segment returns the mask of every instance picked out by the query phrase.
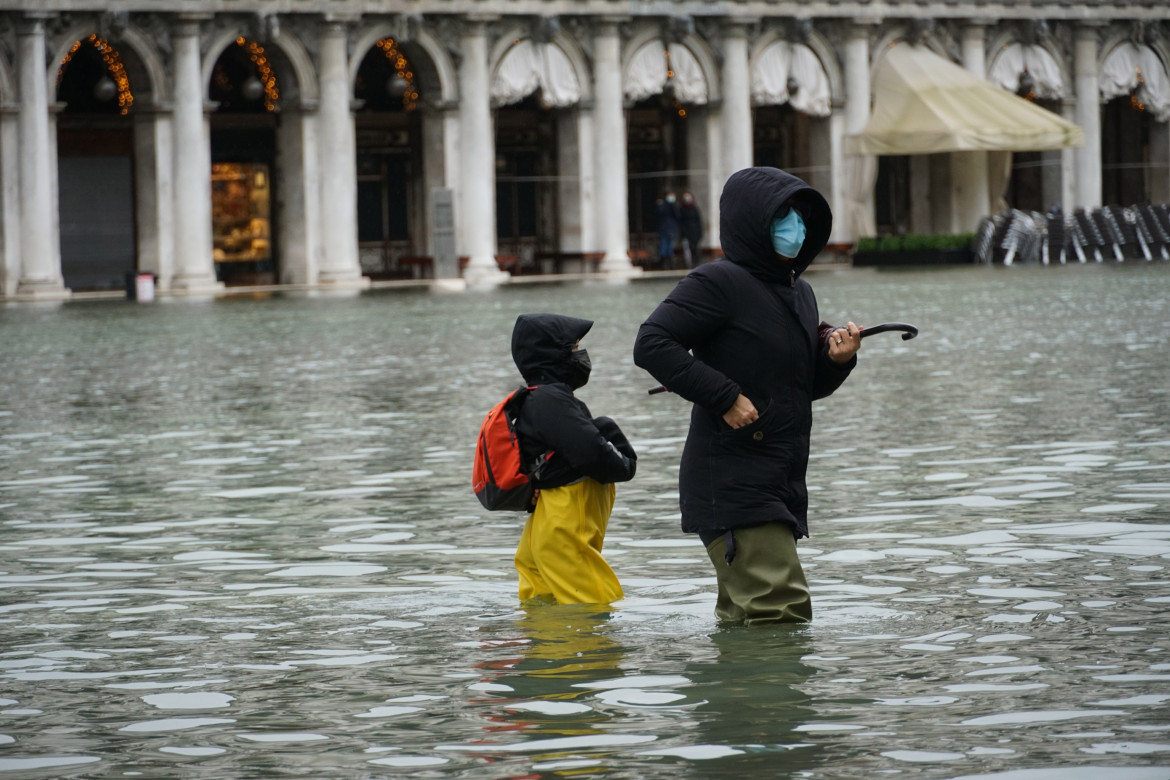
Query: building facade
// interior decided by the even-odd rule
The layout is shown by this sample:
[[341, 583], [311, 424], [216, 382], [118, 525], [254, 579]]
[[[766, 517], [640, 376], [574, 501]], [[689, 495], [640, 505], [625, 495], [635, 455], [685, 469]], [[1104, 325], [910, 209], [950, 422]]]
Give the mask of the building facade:
[[[610, 0], [327, 0], [185, 0], [166, 10], [153, 1], [7, 0], [0, 5], [0, 300], [55, 300], [78, 290], [118, 287], [129, 273], [150, 271], [167, 294], [213, 294], [225, 285], [272, 283], [327, 289], [360, 288], [372, 279], [422, 275], [492, 285], [514, 272], [588, 268], [616, 276], [632, 275], [655, 242], [654, 205], [665, 191], [693, 192], [704, 222], [703, 247], [718, 248], [718, 193], [730, 172], [756, 163], [786, 167], [826, 193], [836, 214], [833, 244], [876, 232], [962, 232], [1004, 205], [1037, 211], [1170, 200], [1170, 24], [1164, 0], [990, 3], [982, 0], [784, 2], [776, 0], [614, 2]], [[850, 152], [849, 139], [866, 130], [885, 51], [909, 41], [1081, 126], [1085, 144], [1068, 149], [954, 152], [867, 158]]]

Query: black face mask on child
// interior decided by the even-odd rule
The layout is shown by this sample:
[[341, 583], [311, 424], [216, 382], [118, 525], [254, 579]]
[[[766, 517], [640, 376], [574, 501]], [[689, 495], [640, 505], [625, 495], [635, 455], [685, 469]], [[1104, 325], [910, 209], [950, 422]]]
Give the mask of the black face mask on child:
[[568, 374], [566, 378], [567, 382], [574, 390], [584, 386], [588, 381], [591, 370], [591, 362], [587, 350], [581, 349], [572, 351], [570, 355]]

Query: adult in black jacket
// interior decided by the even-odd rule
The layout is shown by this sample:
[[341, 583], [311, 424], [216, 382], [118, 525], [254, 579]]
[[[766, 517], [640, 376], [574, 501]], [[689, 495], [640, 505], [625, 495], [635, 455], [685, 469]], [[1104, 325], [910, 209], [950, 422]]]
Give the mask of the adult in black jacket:
[[691, 192], [684, 192], [681, 199], [679, 216], [680, 232], [683, 240], [684, 258], [688, 268], [693, 267], [701, 262], [700, 242], [703, 232], [701, 212]]
[[616, 495], [614, 483], [632, 480], [636, 469], [636, 453], [613, 419], [592, 417], [587, 406], [572, 393], [586, 384], [592, 367], [587, 354], [578, 344], [591, 328], [593, 321], [554, 314], [528, 314], [517, 317], [512, 336], [512, 356], [527, 384], [536, 387], [526, 397], [515, 420], [524, 463], [540, 464], [530, 478], [539, 492], [534, 512], [528, 519], [514, 560], [520, 577], [520, 599], [554, 599], [559, 603], [611, 603], [624, 595], [618, 579], [601, 555], [603, 540]]
[[722, 620], [753, 622], [810, 620], [809, 591], [795, 550], [795, 540], [808, 535], [806, 475], [813, 401], [831, 394], [852, 372], [861, 335], [854, 323], [833, 332], [824, 346], [818, 340], [819, 315], [811, 286], [799, 277], [825, 245], [832, 227], [831, 209], [821, 194], [796, 177], [774, 168], [744, 168], [730, 177], [720, 198], [720, 236], [724, 258], [697, 268], [685, 277], [639, 328], [633, 360], [673, 392], [693, 403], [689, 435], [684, 448], [679, 479], [683, 531], [701, 535], [720, 581], [716, 613]]

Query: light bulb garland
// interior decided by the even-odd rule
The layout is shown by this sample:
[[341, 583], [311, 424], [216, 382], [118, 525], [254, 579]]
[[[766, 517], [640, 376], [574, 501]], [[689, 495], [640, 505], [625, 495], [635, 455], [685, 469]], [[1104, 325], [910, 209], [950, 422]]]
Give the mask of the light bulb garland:
[[133, 105], [134, 97], [130, 87], [129, 77], [117, 49], [106, 40], [92, 33], [87, 39], [76, 41], [64, 56], [58, 70], [56, 83], [59, 88], [66, 67], [85, 43], [91, 44], [97, 51], [101, 57], [105, 66], [117, 89], [117, 101], [120, 113], [124, 116], [128, 114]]
[[420, 96], [415, 83], [414, 75], [406, 58], [399, 50], [393, 38], [383, 38], [375, 44], [382, 51], [393, 67], [398, 77], [405, 81], [406, 87], [402, 97], [404, 108], [408, 111], [414, 110]]
[[274, 113], [277, 109], [276, 104], [280, 97], [276, 77], [262, 45], [254, 41], [249, 41], [242, 36], [235, 40], [236, 45], [245, 48], [251, 61], [256, 67], [264, 93], [264, 106], [267, 111]]

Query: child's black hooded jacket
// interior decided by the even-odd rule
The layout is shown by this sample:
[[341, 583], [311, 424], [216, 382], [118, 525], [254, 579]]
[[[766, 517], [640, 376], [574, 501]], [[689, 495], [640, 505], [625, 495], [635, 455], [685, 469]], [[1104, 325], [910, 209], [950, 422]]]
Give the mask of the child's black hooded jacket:
[[574, 396], [572, 382], [576, 376], [571, 357], [575, 345], [592, 327], [593, 321], [554, 314], [527, 314], [518, 316], [512, 335], [512, 356], [527, 384], [538, 388], [528, 394], [517, 417], [517, 426], [524, 463], [534, 464], [543, 452], [551, 450], [555, 453], [532, 481], [537, 488], [552, 488], [574, 483], [585, 476], [604, 484], [628, 481], [634, 477], [636, 466], [636, 454], [616, 424], [609, 417], [592, 418], [586, 405]]

